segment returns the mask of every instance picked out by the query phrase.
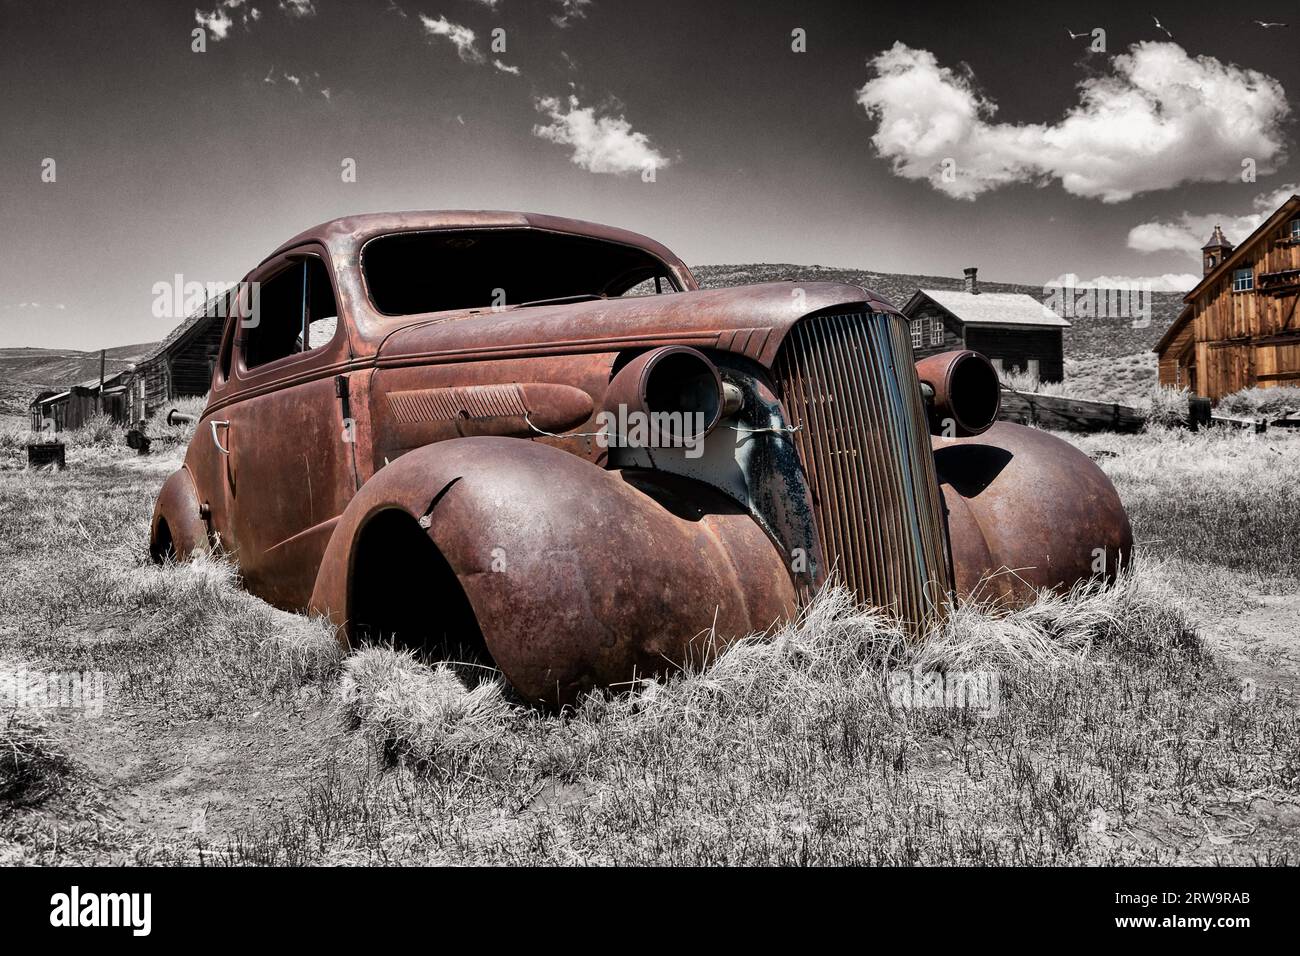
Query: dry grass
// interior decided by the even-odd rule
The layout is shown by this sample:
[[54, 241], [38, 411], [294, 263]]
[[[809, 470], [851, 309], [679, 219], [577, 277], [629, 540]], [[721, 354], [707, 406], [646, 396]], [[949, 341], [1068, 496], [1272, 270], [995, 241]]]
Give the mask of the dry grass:
[[[1292, 801], [1297, 798], [1297, 710], [1282, 689], [1245, 701], [1237, 676], [1204, 647], [1183, 611], [1189, 587], [1215, 587], [1234, 563], [1280, 582], [1294, 581], [1296, 506], [1285, 480], [1300, 465], [1300, 439], [1156, 431], [1140, 436], [1095, 436], [1082, 442], [1114, 476], [1132, 511], [1142, 548], [1140, 569], [1111, 589], [1081, 588], [1006, 615], [963, 605], [927, 643], [911, 644], [885, 620], [829, 590], [798, 623], [741, 642], [707, 667], [641, 683], [626, 693], [593, 695], [559, 716], [519, 706], [491, 679], [470, 687], [455, 671], [376, 647], [342, 660], [332, 634], [318, 622], [276, 611], [242, 592], [229, 566], [218, 560], [154, 567], [144, 546], [151, 498], [176, 459], [90, 459], [64, 473], [0, 472], [0, 555], [15, 572], [0, 593], [0, 653], [19, 653], [35, 667], [96, 670], [108, 674], [107, 721], [147, 721], [147, 733], [171, 737], [199, 725], [211, 753], [310, 746], [332, 756], [328, 768], [304, 765], [294, 782], [205, 836], [100, 825], [87, 799], [54, 788], [35, 806], [13, 807], [0, 832], [32, 861], [103, 860], [274, 864], [351, 863], [1107, 863], [1205, 859], [1203, 820], [1244, 798]], [[910, 673], [932, 680], [974, 673], [997, 675], [998, 708], [991, 717], [960, 707], [902, 708], [889, 691], [894, 676]], [[1212, 850], [1227, 861], [1295, 862], [1294, 840], [1266, 821], [1249, 841]], [[52, 747], [86, 780], [99, 779], [71, 727], [51, 723]], [[213, 785], [235, 798], [264, 786], [262, 757]], [[1265, 529], [1237, 513], [1244, 501], [1259, 509], [1270, 495], [1280, 503], [1259, 518], [1279, 543], [1252, 546]], [[1152, 819], [1184, 821], [1198, 836], [1149, 837]], [[287, 719], [315, 706], [340, 736]], [[1212, 544], [1193, 580], [1187, 576], [1187, 548]], [[1197, 482], [1206, 492], [1183, 508]]]
[[[164, 448], [187, 445], [194, 433], [197, 421], [201, 416], [207, 403], [207, 396], [201, 396], [180, 398], [158, 409], [147, 421], [146, 433], [153, 441], [156, 448]], [[195, 423], [178, 423], [173, 425], [167, 423], [168, 413], [173, 410], [195, 417]]]
[[1148, 401], [1152, 390], [1157, 386], [1157, 370], [1155, 354], [1143, 351], [1129, 355], [1083, 358], [1071, 357], [1065, 359], [1064, 380], [1060, 382], [1038, 382], [1024, 372], [1004, 372], [1001, 377], [1004, 384], [1021, 392], [1134, 405], [1140, 405]]
[[1300, 436], [1277, 428], [1261, 435], [1249, 430], [1214, 428], [1198, 432], [1154, 426], [1144, 435], [1121, 438], [1107, 433], [1070, 438], [1096, 459], [1116, 485], [1128, 511], [1142, 552], [1276, 577], [1300, 578], [1300, 490], [1293, 477], [1300, 469]]
[[1144, 415], [1148, 427], [1155, 426], [1170, 428], [1184, 426], [1189, 418], [1190, 389], [1156, 386], [1151, 388], [1137, 406]]
[[[1145, 862], [1173, 859], [1176, 853], [1125, 834], [1124, 827], [1170, 807], [1208, 806], [1222, 793], [1294, 791], [1294, 752], [1287, 742], [1300, 727], [1295, 710], [1280, 696], [1243, 701], [1238, 681], [1214, 663], [1179, 612], [1158, 566], [1108, 589], [1083, 588], [998, 619], [965, 607], [932, 642], [910, 645], [886, 620], [852, 605], [841, 591], [825, 593], [798, 624], [739, 643], [704, 670], [641, 683], [632, 693], [592, 696], [561, 717], [503, 705], [493, 688], [484, 701], [450, 675], [388, 650], [369, 651], [340, 689], [355, 726], [398, 765], [384, 774], [333, 775], [312, 785], [294, 817], [205, 850], [212, 862], [401, 862], [683, 864], [963, 864]], [[899, 709], [886, 691], [890, 673], [915, 668], [933, 675], [980, 668], [1000, 675], [1001, 712], [990, 718], [955, 708]]]
[[1288, 386], [1277, 386], [1266, 388], [1248, 388], [1223, 397], [1217, 404], [1217, 409], [1220, 413], [1234, 416], [1258, 418], [1271, 421], [1291, 416], [1300, 415], [1300, 387]]
[[52, 791], [68, 768], [68, 761], [59, 744], [57, 737], [45, 722], [13, 712], [0, 715], [0, 815], [4, 814], [6, 807], [43, 798]]
[[503, 729], [508, 711], [502, 684], [496, 680], [484, 680], [471, 690], [448, 665], [424, 666], [411, 653], [382, 648], [364, 648], [345, 661], [337, 692], [344, 723], [350, 730], [359, 731], [376, 746], [388, 764], [405, 763], [424, 772], [453, 775], [486, 739]]

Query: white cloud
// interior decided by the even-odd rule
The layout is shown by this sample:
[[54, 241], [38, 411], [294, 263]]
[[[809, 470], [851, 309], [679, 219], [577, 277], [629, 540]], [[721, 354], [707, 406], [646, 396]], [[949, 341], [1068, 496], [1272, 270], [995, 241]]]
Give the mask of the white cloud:
[[279, 8], [288, 15], [295, 18], [304, 18], [316, 16], [317, 11], [314, 0], [280, 0]]
[[[1290, 109], [1283, 86], [1269, 75], [1202, 56], [1194, 58], [1174, 42], [1141, 42], [1113, 58], [1109, 75], [1088, 78], [1079, 83], [1079, 100], [1056, 123], [1022, 124], [992, 122], [998, 106], [979, 92], [969, 68], [958, 71], [940, 65], [933, 54], [898, 42], [869, 61], [876, 75], [856, 92], [856, 100], [879, 124], [871, 143], [899, 177], [924, 180], [951, 197], [971, 199], [986, 191], [1013, 183], [1043, 184], [1057, 179], [1068, 193], [1117, 203], [1137, 194], [1195, 181], [1226, 181], [1239, 173], [1243, 158], [1253, 158], [1260, 173], [1273, 172], [1285, 158], [1282, 124]], [[945, 161], [955, 161], [955, 175], [945, 175]]]
[[226, 38], [233, 23], [225, 9], [220, 5], [213, 10], [206, 13], [195, 8], [195, 21], [206, 30], [213, 42], [217, 42]]
[[494, 59], [491, 64], [500, 71], [514, 75], [520, 75], [520, 68], [515, 65], [507, 65], [499, 59]]
[[592, 0], [556, 0], [561, 9], [559, 13], [552, 15], [551, 19], [554, 24], [561, 29], [565, 28], [574, 20], [586, 18], [586, 8], [591, 5]]
[[430, 36], [439, 36], [445, 38], [455, 46], [459, 56], [463, 61], [482, 64], [486, 58], [476, 47], [476, 35], [472, 29], [449, 21], [444, 15], [435, 19], [421, 13], [420, 20], [425, 33]]
[[234, 23], [231, 14], [237, 12], [241, 23], [246, 29], [250, 23], [261, 19], [260, 9], [247, 4], [249, 0], [220, 0], [210, 13], [195, 9], [195, 22], [206, 30], [214, 43], [226, 39]]
[[1139, 288], [1147, 291], [1181, 293], [1189, 292], [1200, 280], [1202, 276], [1190, 273], [1166, 273], [1158, 275], [1139, 276], [1117, 275], [1100, 275], [1087, 280], [1081, 280], [1076, 274], [1070, 273], [1052, 279], [1044, 285], [1051, 287], [1082, 289], [1094, 288], [1103, 289]]
[[1145, 253], [1168, 251], [1181, 252], [1199, 260], [1202, 246], [1209, 238], [1215, 225], [1220, 225], [1229, 241], [1237, 245], [1246, 238], [1270, 215], [1289, 198], [1300, 191], [1300, 185], [1290, 183], [1257, 195], [1252, 200], [1252, 211], [1245, 213], [1228, 213], [1196, 214], [1185, 211], [1171, 220], [1153, 220], [1134, 226], [1128, 234], [1127, 243], [1129, 248]]
[[648, 168], [659, 169], [669, 165], [669, 160], [652, 146], [646, 134], [634, 131], [623, 115], [596, 117], [594, 108], [581, 106], [576, 96], [570, 96], [566, 103], [552, 96], [536, 100], [536, 108], [550, 117], [550, 124], [533, 126], [533, 134], [556, 143], [573, 147], [572, 162], [589, 172], [621, 174], [643, 171]]

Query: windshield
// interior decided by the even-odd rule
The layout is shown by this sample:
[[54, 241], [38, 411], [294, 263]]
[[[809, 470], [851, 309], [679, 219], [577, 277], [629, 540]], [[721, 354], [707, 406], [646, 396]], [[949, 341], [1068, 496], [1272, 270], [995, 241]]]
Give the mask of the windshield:
[[362, 250], [362, 270], [374, 308], [385, 315], [406, 315], [457, 309], [512, 305], [583, 296], [613, 296], [677, 290], [664, 263], [643, 249], [592, 238], [530, 229], [494, 229], [399, 233], [374, 238]]

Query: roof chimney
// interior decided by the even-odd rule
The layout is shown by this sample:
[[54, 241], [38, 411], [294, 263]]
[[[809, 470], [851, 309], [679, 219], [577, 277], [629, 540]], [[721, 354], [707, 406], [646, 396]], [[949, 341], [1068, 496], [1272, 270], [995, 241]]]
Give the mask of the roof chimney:
[[973, 295], [978, 295], [980, 291], [977, 275], [977, 267], [969, 267], [964, 269], [964, 291]]

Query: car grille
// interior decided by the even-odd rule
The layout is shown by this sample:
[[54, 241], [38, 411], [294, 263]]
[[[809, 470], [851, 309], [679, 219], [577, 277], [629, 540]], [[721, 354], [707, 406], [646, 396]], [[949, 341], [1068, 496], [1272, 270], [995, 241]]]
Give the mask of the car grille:
[[783, 342], [774, 369], [791, 422], [797, 429], [793, 436], [813, 494], [820, 546], [831, 571], [866, 602], [922, 629], [941, 617], [950, 587], [946, 543], [934, 462], [906, 321], [901, 316], [873, 312], [809, 317], [799, 321]]

